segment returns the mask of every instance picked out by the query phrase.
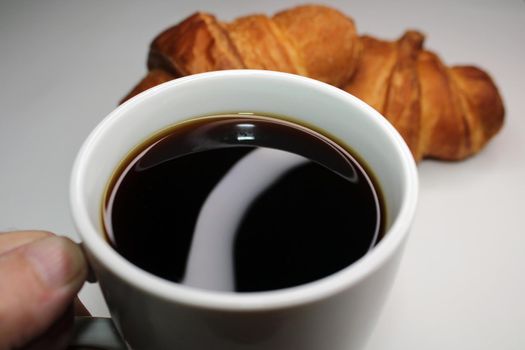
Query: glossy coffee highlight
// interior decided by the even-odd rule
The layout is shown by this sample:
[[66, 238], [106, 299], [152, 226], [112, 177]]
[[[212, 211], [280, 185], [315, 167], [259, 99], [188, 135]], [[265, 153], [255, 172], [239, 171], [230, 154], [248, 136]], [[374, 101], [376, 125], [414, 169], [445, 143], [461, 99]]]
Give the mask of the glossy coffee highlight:
[[351, 152], [322, 134], [307, 127], [278, 118], [245, 114], [234, 114], [198, 118], [175, 125], [152, 137], [132, 151], [117, 170], [108, 186], [102, 210], [103, 223], [108, 240], [123, 257], [146, 271], [169, 280], [202, 288], [242, 292], [265, 291], [293, 287], [320, 279], [343, 269], [365, 255], [383, 236], [384, 209], [381, 193], [370, 172]]

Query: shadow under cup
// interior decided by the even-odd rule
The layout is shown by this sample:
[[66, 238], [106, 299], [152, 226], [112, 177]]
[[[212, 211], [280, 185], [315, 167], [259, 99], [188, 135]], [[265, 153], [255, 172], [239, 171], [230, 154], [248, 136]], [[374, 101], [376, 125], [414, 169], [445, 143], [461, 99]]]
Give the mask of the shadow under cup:
[[[264, 71], [239, 70], [207, 73], [181, 78], [148, 90], [120, 106], [100, 123], [82, 146], [74, 166], [71, 183], [71, 203], [74, 220], [117, 327], [133, 349], [162, 349], [168, 345], [192, 348], [283, 350], [291, 347], [305, 350], [325, 348], [336, 350], [362, 346], [378, 314], [395, 274], [403, 245], [414, 215], [417, 193], [417, 174], [411, 154], [401, 137], [383, 117], [363, 102], [341, 90], [317, 81], [289, 74]], [[224, 114], [250, 112], [262, 115], [285, 116], [323, 131], [348, 145], [367, 164], [380, 186], [386, 210], [385, 236], [373, 250], [357, 262], [337, 273], [321, 280], [294, 288], [260, 293], [234, 294], [192, 289], [169, 282], [139, 269], [117, 254], [105, 240], [100, 217], [101, 203], [108, 182], [118, 165], [132, 149], [155, 133], [181, 121], [200, 116]]]

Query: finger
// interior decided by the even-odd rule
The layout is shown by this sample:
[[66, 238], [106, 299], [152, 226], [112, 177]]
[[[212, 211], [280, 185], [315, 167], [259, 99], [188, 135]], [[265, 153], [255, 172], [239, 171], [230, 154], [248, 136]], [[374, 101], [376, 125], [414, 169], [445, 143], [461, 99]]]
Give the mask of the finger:
[[[39, 239], [49, 237], [54, 235], [53, 233], [46, 231], [30, 230], [32, 231], [22, 231], [0, 232], [0, 255], [4, 253], [20, 246], [31, 242]], [[97, 282], [97, 278], [92, 270], [90, 265], [88, 265], [88, 273], [87, 280], [92, 283]], [[84, 250], [81, 244], [80, 244], [80, 249]]]
[[16, 231], [10, 232], [0, 233], [0, 255], [18, 247], [26, 244], [36, 240], [48, 237], [53, 236], [53, 234], [49, 232], [45, 231]]
[[66, 310], [66, 312], [43, 334], [34, 339], [28, 344], [21, 349], [25, 350], [62, 350], [67, 348], [72, 333], [74, 316], [73, 313], [73, 305], [70, 305]]
[[40, 239], [18, 247], [0, 255], [0, 275], [2, 279], [0, 286], [0, 349], [18, 347], [26, 343], [31, 339], [41, 334], [53, 324], [65, 311], [82, 285], [86, 277], [86, 263], [79, 247], [68, 238], [53, 236]]

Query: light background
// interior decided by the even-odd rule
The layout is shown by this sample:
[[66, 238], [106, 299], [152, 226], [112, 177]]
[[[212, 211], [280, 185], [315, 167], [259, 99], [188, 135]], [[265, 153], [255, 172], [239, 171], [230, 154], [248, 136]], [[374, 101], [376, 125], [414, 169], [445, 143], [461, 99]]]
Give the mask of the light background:
[[[504, 129], [480, 155], [459, 163], [424, 161], [420, 166], [420, 199], [418, 213], [397, 280], [366, 350], [403, 349], [477, 349], [525, 349], [525, 83], [525, 1], [435, 1], [372, 1], [325, 1], [353, 17], [360, 32], [390, 39], [398, 38], [406, 28], [415, 28], [427, 33], [426, 47], [437, 51], [447, 64], [472, 63], [488, 70], [500, 88], [507, 112]], [[68, 182], [73, 159], [84, 138], [144, 74], [148, 44], [157, 33], [198, 10], [210, 12], [225, 20], [256, 12], [271, 13], [301, 3], [296, 1], [101, 1], [20, 1], [0, 1], [0, 230], [36, 228], [50, 230], [77, 239], [68, 207]], [[88, 285], [82, 291], [80, 296], [95, 315], [108, 315], [96, 285]], [[0, 276], [0, 284], [8, 282]]]

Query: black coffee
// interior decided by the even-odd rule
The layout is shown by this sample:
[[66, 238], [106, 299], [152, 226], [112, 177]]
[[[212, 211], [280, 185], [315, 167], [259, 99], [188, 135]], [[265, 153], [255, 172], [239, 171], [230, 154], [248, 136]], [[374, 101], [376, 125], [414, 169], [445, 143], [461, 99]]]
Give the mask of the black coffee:
[[300, 285], [328, 276], [348, 266], [363, 256], [382, 236], [383, 209], [381, 197], [371, 179], [351, 154], [321, 134], [296, 124], [272, 118], [249, 115], [225, 115], [200, 118], [174, 126], [142, 144], [125, 159], [109, 185], [103, 209], [103, 219], [108, 239], [122, 256], [143, 269], [168, 280], [208, 288], [243, 292], [272, 290]]

